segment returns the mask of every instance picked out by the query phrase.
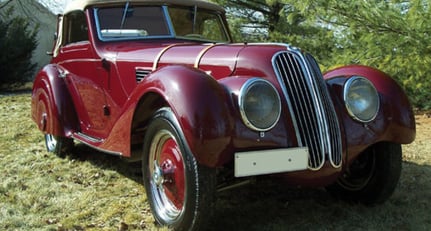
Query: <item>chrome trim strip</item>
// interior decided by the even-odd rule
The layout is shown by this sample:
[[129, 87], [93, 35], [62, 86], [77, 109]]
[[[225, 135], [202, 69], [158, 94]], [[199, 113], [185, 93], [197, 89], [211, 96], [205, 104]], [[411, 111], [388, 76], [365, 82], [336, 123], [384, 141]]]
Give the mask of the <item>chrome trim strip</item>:
[[194, 68], [198, 69], [199, 67], [200, 62], [205, 53], [207, 52], [214, 47], [219, 45], [223, 45], [220, 43], [215, 43], [207, 46], [203, 49], [201, 51], [196, 58], [194, 65]]
[[82, 58], [83, 59], [78, 58], [76, 59], [71, 59], [59, 62], [56, 64], [60, 65], [76, 62], [99, 62], [102, 60], [98, 59], [89, 59], [91, 58], [86, 59]]
[[158, 65], [159, 62], [163, 54], [173, 47], [177, 46], [178, 45], [184, 45], [182, 44], [174, 43], [176, 44], [172, 44], [167, 46], [161, 50], [155, 58], [153, 64], [152, 71], [155, 71], [157, 69]]
[[78, 138], [80, 140], [84, 139], [94, 143], [102, 143], [103, 141], [103, 139], [95, 138], [97, 137], [92, 137], [83, 133], [79, 132], [75, 133], [73, 133], [73, 136], [74, 138]]

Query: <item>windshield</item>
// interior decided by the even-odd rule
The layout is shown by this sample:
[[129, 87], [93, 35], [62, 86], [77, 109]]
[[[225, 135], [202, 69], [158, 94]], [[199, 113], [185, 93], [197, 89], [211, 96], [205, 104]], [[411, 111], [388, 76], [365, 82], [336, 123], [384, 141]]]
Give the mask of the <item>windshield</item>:
[[217, 42], [225, 42], [229, 41], [221, 16], [217, 12], [201, 9], [197, 7], [165, 6], [145, 6], [133, 5], [128, 3], [124, 6], [120, 7], [115, 7], [99, 8], [95, 9], [95, 14], [98, 33], [99, 38], [103, 41], [136, 39], [159, 38], [177, 38]]

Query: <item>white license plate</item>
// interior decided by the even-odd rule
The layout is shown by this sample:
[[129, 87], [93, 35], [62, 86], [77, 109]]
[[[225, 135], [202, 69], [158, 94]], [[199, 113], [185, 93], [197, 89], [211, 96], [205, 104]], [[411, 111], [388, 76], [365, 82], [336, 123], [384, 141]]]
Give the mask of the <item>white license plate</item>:
[[235, 177], [241, 177], [276, 173], [289, 172], [301, 170], [304, 170], [308, 168], [308, 148], [290, 148], [286, 149], [280, 149], [266, 150], [246, 152], [240, 152], [235, 154]]

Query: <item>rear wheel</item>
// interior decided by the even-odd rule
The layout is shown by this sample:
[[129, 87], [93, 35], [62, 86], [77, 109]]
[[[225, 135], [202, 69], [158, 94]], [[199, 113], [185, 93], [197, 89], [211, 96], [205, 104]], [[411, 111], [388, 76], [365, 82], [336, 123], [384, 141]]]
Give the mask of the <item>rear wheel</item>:
[[179, 126], [172, 112], [169, 108], [164, 108], [156, 112], [149, 126], [145, 136], [144, 142], [143, 175], [145, 188], [152, 212], [157, 222], [163, 226], [167, 226], [175, 230], [199, 230], [199, 227], [206, 223], [212, 208], [215, 190], [215, 171], [211, 169], [199, 165], [193, 155], [188, 148], [182, 134]]
[[51, 134], [45, 134], [45, 141], [46, 147], [48, 152], [51, 152], [62, 158], [66, 157], [67, 151], [71, 150], [74, 144], [72, 139], [64, 137], [56, 136], [55, 136]]
[[401, 145], [388, 142], [383, 142], [374, 145], [369, 148], [363, 153], [352, 163], [344, 174], [340, 177], [336, 183], [328, 187], [327, 190], [338, 198], [350, 201], [360, 202], [369, 205], [382, 203], [390, 197], [394, 191], [400, 178], [402, 161], [402, 154]]

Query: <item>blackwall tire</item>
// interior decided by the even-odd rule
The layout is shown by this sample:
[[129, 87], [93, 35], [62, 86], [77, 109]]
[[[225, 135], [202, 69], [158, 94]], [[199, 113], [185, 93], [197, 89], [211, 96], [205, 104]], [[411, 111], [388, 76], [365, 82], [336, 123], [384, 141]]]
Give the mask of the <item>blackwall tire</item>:
[[144, 156], [142, 162], [143, 180], [147, 196], [154, 218], [160, 225], [169, 227], [174, 230], [198, 230], [207, 224], [211, 214], [214, 201], [215, 185], [215, 170], [199, 165], [187, 145], [177, 121], [169, 108], [164, 108], [156, 112], [150, 123], [144, 139]]
[[48, 152], [52, 152], [53, 153], [59, 157], [63, 158], [66, 157], [67, 152], [71, 150], [73, 148], [74, 144], [72, 139], [64, 137], [56, 136], [55, 136], [51, 134], [45, 134], [45, 144]]
[[402, 165], [402, 152], [401, 145], [388, 142], [384, 142], [373, 145], [363, 153], [349, 167], [348, 171], [341, 176], [336, 183], [326, 188], [328, 191], [338, 198], [349, 201], [358, 202], [368, 205], [380, 204], [386, 201], [393, 193], [398, 183], [400, 177]]

